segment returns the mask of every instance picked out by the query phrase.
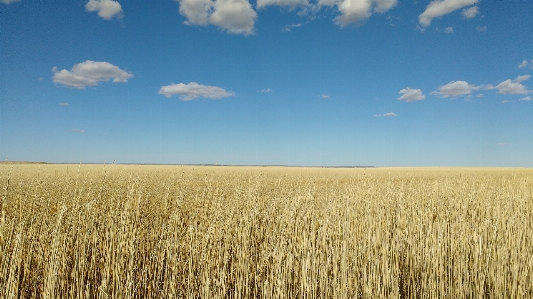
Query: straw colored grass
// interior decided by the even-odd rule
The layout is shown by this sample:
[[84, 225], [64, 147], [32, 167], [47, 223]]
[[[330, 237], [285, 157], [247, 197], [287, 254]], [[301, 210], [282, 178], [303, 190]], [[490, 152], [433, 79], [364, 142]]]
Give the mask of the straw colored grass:
[[324, 169], [316, 168], [77, 165], [16, 165], [0, 164], [0, 298], [533, 298], [533, 169], [458, 168]]

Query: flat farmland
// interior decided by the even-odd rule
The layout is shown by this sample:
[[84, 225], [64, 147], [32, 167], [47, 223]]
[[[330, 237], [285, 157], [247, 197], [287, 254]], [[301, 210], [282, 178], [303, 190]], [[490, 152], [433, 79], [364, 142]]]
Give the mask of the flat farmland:
[[10, 164], [0, 164], [0, 293], [6, 298], [533, 298], [533, 168], [313, 168], [269, 167]]

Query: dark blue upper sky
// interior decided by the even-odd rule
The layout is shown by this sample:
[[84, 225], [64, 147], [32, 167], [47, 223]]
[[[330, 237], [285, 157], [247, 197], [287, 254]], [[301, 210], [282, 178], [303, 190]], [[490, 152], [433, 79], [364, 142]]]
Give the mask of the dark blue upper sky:
[[161, 1], [106, 0], [68, 1], [0, 0], [0, 155], [2, 159], [56, 162], [183, 163], [406, 166], [437, 165], [491, 166], [533, 166], [533, 28], [533, 1], [448, 0], [428, 1], [366, 0], [257, 0], [201, 0]]

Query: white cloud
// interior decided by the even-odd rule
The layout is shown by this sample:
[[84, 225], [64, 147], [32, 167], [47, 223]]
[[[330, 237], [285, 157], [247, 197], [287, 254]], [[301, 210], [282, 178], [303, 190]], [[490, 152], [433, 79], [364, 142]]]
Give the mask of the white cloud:
[[480, 0], [434, 0], [427, 6], [425, 11], [419, 16], [419, 23], [424, 27], [428, 27], [433, 19], [450, 13], [463, 7], [477, 3]]
[[376, 4], [375, 9], [374, 7], [374, 12], [379, 13], [383, 13], [389, 10], [395, 6], [398, 2], [398, 0], [374, 0]]
[[528, 65], [528, 61], [527, 60], [523, 60], [518, 67], [520, 68], [524, 68]]
[[71, 132], [76, 133], [85, 133], [85, 130], [77, 129], [71, 129]]
[[527, 80], [532, 76], [530, 75], [520, 75], [522, 76], [518, 76], [515, 80], [517, 82], [522, 82]]
[[509, 100], [504, 100], [500, 103], [504, 104], [514, 102]]
[[161, 87], [158, 93], [164, 95], [168, 98], [174, 95], [179, 95], [181, 99], [187, 101], [192, 100], [198, 98], [219, 99], [232, 96], [236, 94], [233, 92], [229, 92], [220, 87], [212, 86], [207, 86], [199, 84], [195, 82], [190, 82], [189, 84], [185, 84], [181, 83], [177, 84], [173, 84]]
[[329, 97], [331, 96], [324, 94], [320, 94], [320, 96], [319, 94], [320, 98], [325, 99], [331, 98]]
[[107, 62], [98, 62], [87, 60], [87, 61], [74, 65], [70, 71], [64, 69], [59, 71], [57, 67], [54, 66], [52, 70], [54, 74], [53, 81], [67, 86], [78, 88], [84, 88], [87, 86], [95, 86], [102, 82], [108, 81], [112, 79], [112, 82], [126, 82], [133, 77], [133, 74], [127, 72], [114, 65]]
[[269, 88], [264, 89], [260, 90], [257, 92], [265, 93], [269, 93], [273, 92], [273, 90]]
[[249, 35], [254, 33], [254, 25], [257, 14], [252, 8], [248, 0], [215, 0], [214, 11], [210, 17], [210, 23], [218, 26], [230, 32], [228, 33]]
[[532, 76], [530, 75], [521, 75], [523, 76], [519, 76], [513, 80], [509, 79], [506, 80], [495, 86], [490, 85], [485, 88], [490, 89], [498, 89], [498, 93], [503, 94], [527, 94], [531, 91], [528, 91], [526, 86], [520, 83], [527, 80]]
[[334, 6], [342, 2], [344, 0], [318, 0], [317, 7], [314, 9], [318, 9], [322, 7], [323, 6]]
[[60, 102], [59, 105], [60, 106], [69, 106], [69, 103], [64, 102]]
[[292, 31], [293, 28], [297, 28], [302, 26], [302, 24], [300, 23], [296, 24], [290, 24], [285, 26], [282, 30], [283, 31], [288, 32]]
[[12, 3], [20, 1], [21, 0], [0, 0], [0, 2], [7, 5]]
[[472, 85], [465, 81], [453, 81], [441, 87], [430, 94], [438, 95], [443, 98], [459, 96], [470, 95], [473, 90], [478, 90], [482, 87]]
[[187, 18], [186, 25], [209, 25], [209, 15], [212, 11], [213, 3], [211, 0], [179, 0], [179, 13]]
[[187, 18], [186, 24], [191, 25], [200, 25], [205, 26], [211, 24], [215, 25], [230, 33], [237, 34], [249, 35], [254, 33], [254, 26], [257, 15], [248, 1], [249, 0], [218, 0], [214, 1], [208, 0], [179, 0], [180, 6], [179, 10], [181, 14]]
[[487, 26], [477, 26], [476, 29], [478, 32], [486, 32], [487, 30]]
[[297, 6], [308, 6], [309, 4], [307, 0], [258, 0], [257, 3], [257, 7], [258, 9], [262, 8], [266, 6], [273, 5], [289, 7], [293, 8]]
[[377, 13], [383, 13], [394, 7], [398, 2], [398, 0], [318, 0], [318, 2], [314, 8], [315, 9], [319, 9], [323, 6], [337, 6], [337, 8], [341, 14], [334, 19], [335, 22], [342, 27], [345, 27], [351, 24], [355, 23], [355, 24], [363, 22], [371, 16], [372, 12]]
[[412, 102], [417, 101], [424, 100], [426, 96], [423, 93], [421, 89], [412, 89], [408, 87], [399, 91], [403, 95], [397, 99], [399, 100], [403, 100], [407, 102]]
[[477, 6], [474, 6], [467, 9], [463, 9], [462, 14], [464, 18], [469, 19], [474, 18], [479, 12], [479, 10]]
[[444, 32], [449, 33], [453, 33], [454, 31], [452, 27], [447, 27], [444, 31]]
[[341, 13], [341, 15], [335, 18], [335, 22], [342, 27], [344, 27], [352, 23], [360, 22], [365, 20], [371, 16], [371, 12], [372, 0], [345, 0], [338, 4], [338, 9]]
[[508, 143], [504, 142], [499, 142], [495, 144], [498, 146], [505, 146], [510, 145]]
[[393, 112], [387, 112], [389, 113], [381, 114], [373, 115], [376, 117], [389, 117], [398, 116]]
[[532, 101], [533, 99], [532, 97], [528, 96], [525, 97], [520, 99], [520, 101]]
[[121, 16], [122, 10], [121, 5], [117, 1], [111, 0], [90, 0], [85, 6], [86, 10], [92, 12], [98, 12], [98, 16], [102, 18], [107, 20], [111, 20], [115, 16]]

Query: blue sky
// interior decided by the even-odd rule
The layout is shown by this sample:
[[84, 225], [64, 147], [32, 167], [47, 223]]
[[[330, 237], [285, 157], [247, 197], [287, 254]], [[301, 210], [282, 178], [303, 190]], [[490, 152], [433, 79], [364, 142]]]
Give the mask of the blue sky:
[[443, 0], [436, 1], [378, 0], [206, 0], [156, 1], [110, 0], [70, 1], [0, 0], [0, 157], [13, 160], [84, 163], [139, 163], [292, 165], [459, 166], [533, 166], [533, 42], [533, 1]]

